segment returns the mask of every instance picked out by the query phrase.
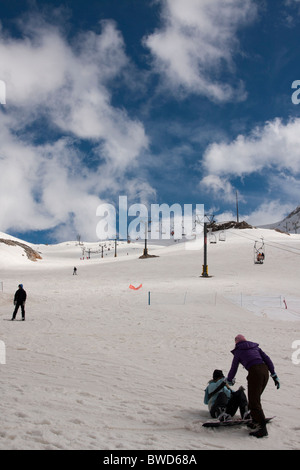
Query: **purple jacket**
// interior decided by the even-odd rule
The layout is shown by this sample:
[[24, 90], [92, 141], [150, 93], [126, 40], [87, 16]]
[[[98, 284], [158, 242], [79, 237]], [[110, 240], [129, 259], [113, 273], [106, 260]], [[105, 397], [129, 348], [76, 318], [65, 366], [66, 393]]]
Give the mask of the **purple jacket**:
[[271, 374], [275, 373], [273, 362], [271, 360], [268, 355], [267, 355], [260, 349], [258, 344], [253, 342], [247, 341], [241, 341], [236, 344], [235, 349], [231, 351], [234, 356], [231, 367], [227, 378], [230, 383], [236, 375], [239, 364], [240, 362], [248, 371], [252, 365], [261, 364], [265, 363], [267, 366]]

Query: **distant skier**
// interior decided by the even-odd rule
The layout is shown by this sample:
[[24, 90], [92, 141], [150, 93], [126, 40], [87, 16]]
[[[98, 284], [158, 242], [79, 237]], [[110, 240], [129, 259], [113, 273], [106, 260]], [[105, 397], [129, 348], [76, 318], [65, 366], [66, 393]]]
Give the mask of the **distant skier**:
[[246, 396], [244, 392], [244, 388], [240, 387], [237, 391], [233, 391], [228, 385], [222, 371], [216, 369], [213, 373], [213, 378], [209, 382], [205, 390], [204, 402], [208, 407], [212, 418], [218, 418], [222, 420], [228, 419], [235, 415], [236, 412], [239, 408], [241, 417], [242, 419], [247, 415], [248, 409], [248, 404]]
[[27, 297], [26, 291], [23, 289], [23, 285], [19, 283], [18, 289], [15, 293], [14, 298], [14, 302], [15, 308], [11, 320], [15, 320], [16, 315], [18, 311], [19, 307], [21, 307], [22, 321], [25, 321], [25, 304]]
[[270, 372], [275, 384], [278, 390], [280, 387], [280, 383], [276, 373], [275, 372], [273, 363], [268, 355], [263, 352], [257, 343], [247, 341], [243, 335], [237, 335], [235, 338], [235, 348], [231, 351], [234, 356], [231, 367], [226, 380], [231, 385], [234, 383], [234, 379], [240, 362], [248, 372], [247, 381], [248, 379], [248, 397], [249, 407], [253, 424], [252, 428], [257, 427], [250, 435], [260, 438], [268, 435], [264, 413], [261, 404], [261, 396], [268, 382]]
[[77, 275], [77, 269], [75, 266], [73, 270], [73, 275]]

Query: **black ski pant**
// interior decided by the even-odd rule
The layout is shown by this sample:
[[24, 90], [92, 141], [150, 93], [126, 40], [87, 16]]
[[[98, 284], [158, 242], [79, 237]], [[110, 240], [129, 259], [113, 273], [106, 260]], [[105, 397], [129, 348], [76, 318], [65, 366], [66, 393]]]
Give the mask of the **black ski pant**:
[[25, 320], [25, 307], [23, 302], [21, 303], [17, 302], [13, 313], [12, 319], [14, 320], [18, 311], [19, 307], [21, 307], [21, 309], [22, 319]]
[[233, 392], [230, 398], [226, 408], [226, 413], [231, 414], [229, 415], [234, 416], [238, 409], [240, 410], [240, 414], [242, 419], [248, 409], [248, 401], [245, 393], [243, 388], [241, 388], [234, 392]]
[[250, 367], [247, 378], [248, 382], [248, 395], [249, 407], [251, 414], [252, 419], [259, 424], [265, 424], [265, 416], [262, 408], [261, 401], [261, 396], [268, 382], [269, 378], [269, 372], [266, 364], [257, 364]]
[[241, 417], [243, 417], [248, 408], [248, 401], [243, 388], [242, 388], [232, 393], [230, 398], [223, 392], [219, 393], [210, 411], [211, 417], [215, 418], [223, 411], [232, 416], [234, 416], [238, 409], [240, 410]]

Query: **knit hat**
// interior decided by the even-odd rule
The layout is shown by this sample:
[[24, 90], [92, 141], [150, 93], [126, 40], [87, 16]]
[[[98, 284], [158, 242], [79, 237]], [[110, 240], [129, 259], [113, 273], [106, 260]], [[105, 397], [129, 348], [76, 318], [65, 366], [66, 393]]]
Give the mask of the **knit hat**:
[[218, 369], [214, 370], [213, 375], [213, 380], [216, 380], [224, 377], [224, 375], [222, 371], [223, 370], [216, 370]]
[[23, 288], [23, 284], [19, 284], [19, 286], [17, 287]]
[[246, 338], [242, 335], [240, 334], [235, 337], [235, 342], [236, 344], [242, 341], [246, 341]]

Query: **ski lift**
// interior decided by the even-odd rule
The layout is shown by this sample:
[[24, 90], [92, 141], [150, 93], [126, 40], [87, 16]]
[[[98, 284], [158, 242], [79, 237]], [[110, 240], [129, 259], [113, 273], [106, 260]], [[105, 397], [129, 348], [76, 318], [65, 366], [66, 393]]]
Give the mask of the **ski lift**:
[[209, 243], [212, 244], [216, 244], [217, 242], [217, 240], [215, 234], [212, 233], [212, 231], [210, 231], [209, 236]]
[[226, 234], [225, 230], [222, 230], [219, 235], [219, 241], [226, 241]]
[[254, 264], [263, 264], [265, 257], [265, 249], [263, 237], [259, 243], [259, 241], [255, 241], [254, 248]]

